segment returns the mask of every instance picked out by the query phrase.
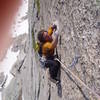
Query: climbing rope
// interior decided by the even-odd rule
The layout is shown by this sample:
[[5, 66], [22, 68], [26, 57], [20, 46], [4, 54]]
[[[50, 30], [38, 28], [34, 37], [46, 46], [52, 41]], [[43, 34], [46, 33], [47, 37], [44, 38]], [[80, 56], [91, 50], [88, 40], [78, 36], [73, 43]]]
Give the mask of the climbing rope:
[[62, 68], [65, 70], [66, 70], [70, 73], [71, 73], [72, 76], [76, 79], [86, 88], [98, 98], [98, 100], [100, 100], [100, 96], [93, 90], [86, 85], [82, 80], [73, 73], [70, 69], [66, 68], [66, 65], [61, 61], [57, 58], [55, 59], [60, 62], [62, 64]]

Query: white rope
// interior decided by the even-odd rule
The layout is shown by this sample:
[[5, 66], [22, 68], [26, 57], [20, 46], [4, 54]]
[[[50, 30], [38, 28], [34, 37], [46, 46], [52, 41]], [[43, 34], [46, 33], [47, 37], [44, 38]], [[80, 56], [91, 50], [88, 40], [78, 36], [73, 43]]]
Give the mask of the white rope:
[[63, 68], [69, 72], [70, 72], [72, 76], [76, 79], [86, 88], [98, 98], [98, 100], [100, 100], [100, 96], [93, 90], [86, 85], [82, 80], [75, 75], [72, 71], [65, 67], [67, 66], [61, 61], [57, 58], [55, 59], [57, 60], [63, 65], [62, 68]]

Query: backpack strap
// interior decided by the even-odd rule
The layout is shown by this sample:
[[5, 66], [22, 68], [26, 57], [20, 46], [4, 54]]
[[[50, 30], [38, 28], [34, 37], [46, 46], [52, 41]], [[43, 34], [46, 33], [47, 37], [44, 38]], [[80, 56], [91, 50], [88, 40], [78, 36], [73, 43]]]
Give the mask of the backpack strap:
[[43, 44], [39, 43], [39, 48], [38, 52], [40, 57], [42, 57], [42, 48]]

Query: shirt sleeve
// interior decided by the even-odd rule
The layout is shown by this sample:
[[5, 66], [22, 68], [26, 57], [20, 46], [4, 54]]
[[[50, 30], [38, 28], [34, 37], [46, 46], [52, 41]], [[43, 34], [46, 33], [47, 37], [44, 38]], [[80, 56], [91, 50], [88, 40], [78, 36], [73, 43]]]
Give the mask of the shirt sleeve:
[[50, 37], [53, 33], [53, 28], [51, 27], [49, 27], [48, 31], [48, 35], [50, 35]]

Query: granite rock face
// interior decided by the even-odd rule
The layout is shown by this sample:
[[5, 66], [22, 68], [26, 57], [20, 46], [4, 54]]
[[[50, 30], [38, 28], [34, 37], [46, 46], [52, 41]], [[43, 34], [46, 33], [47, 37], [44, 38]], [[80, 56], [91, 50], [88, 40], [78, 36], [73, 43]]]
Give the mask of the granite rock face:
[[[33, 48], [33, 43], [36, 39], [37, 34], [40, 29], [48, 29], [49, 25], [53, 23], [53, 21], [58, 20], [60, 24], [59, 37], [59, 42], [57, 47], [58, 49], [58, 53], [60, 57], [62, 62], [66, 65], [66, 68], [68, 68], [77, 76], [90, 88], [95, 91], [99, 96], [100, 94], [100, 6], [100, 2], [95, 0], [29, 0], [29, 11], [28, 15], [29, 21], [29, 33], [27, 41], [27, 45], [24, 46], [25, 49], [27, 46], [27, 51], [25, 54], [25, 59], [22, 65], [22, 68], [20, 72], [15, 74], [15, 77], [8, 88], [4, 90], [3, 95], [4, 99], [2, 100], [99, 100], [96, 95], [92, 93], [81, 84], [67, 71], [61, 69], [61, 85], [57, 86], [49, 80], [48, 79], [48, 69], [45, 69], [41, 68], [38, 58], [37, 54]], [[16, 87], [17, 81], [21, 84], [18, 88]], [[21, 64], [17, 65], [18, 66]], [[8, 97], [9, 94], [9, 99]]]

